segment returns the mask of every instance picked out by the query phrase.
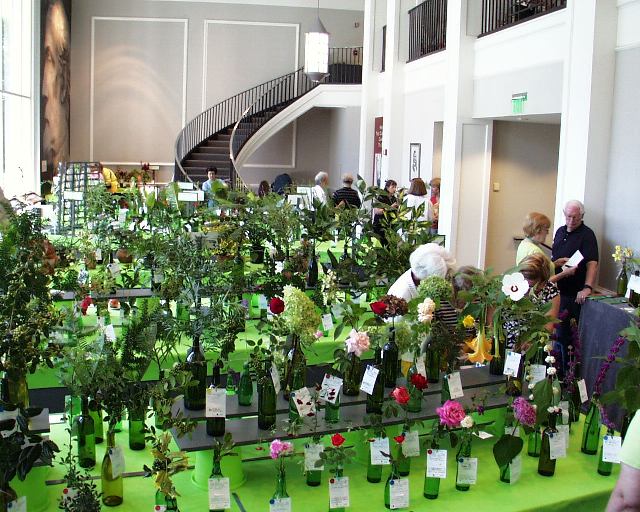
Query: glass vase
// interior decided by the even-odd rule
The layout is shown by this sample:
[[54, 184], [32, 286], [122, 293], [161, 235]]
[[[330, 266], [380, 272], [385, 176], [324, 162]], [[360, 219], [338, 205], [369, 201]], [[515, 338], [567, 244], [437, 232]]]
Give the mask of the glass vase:
[[441, 404], [443, 404], [447, 401], [451, 399], [451, 397], [448, 382], [448, 374], [444, 373], [442, 376], [442, 381], [440, 397]]
[[[270, 430], [275, 426], [276, 420], [276, 391], [270, 374], [267, 369], [262, 379], [262, 382], [258, 390], [258, 428], [262, 430]], [[268, 366], [270, 369], [270, 362]]]
[[539, 460], [538, 463], [538, 473], [543, 476], [553, 476], [555, 472], [556, 460], [551, 458], [550, 449], [550, 437], [558, 433], [556, 426], [557, 414], [549, 414], [548, 419], [548, 425], [544, 430], [542, 436], [542, 440]]
[[325, 403], [325, 422], [331, 424], [338, 423], [340, 420], [340, 391], [337, 395], [334, 405], [328, 402]]
[[539, 457], [541, 448], [541, 436], [539, 427], [535, 425], [534, 429], [536, 429], [530, 433], [528, 437], [528, 445], [527, 452], [529, 456], [534, 457]]
[[460, 462], [462, 458], [467, 458], [471, 456], [471, 444], [472, 442], [470, 436], [465, 435], [461, 441], [458, 450], [456, 457], [457, 466], [456, 471], [456, 490], [463, 491], [468, 491], [470, 488], [470, 484], [462, 484], [458, 483], [458, 474]]
[[402, 477], [410, 475], [410, 470], [411, 462], [410, 458], [404, 455], [401, 443], [397, 443], [395, 456], [396, 458], [396, 467], [398, 474]]
[[318, 281], [318, 276], [319, 270], [318, 263], [315, 251], [315, 244], [311, 244], [311, 250], [309, 256], [309, 260], [307, 270], [306, 283], [307, 287], [312, 288], [316, 286]]
[[600, 411], [598, 406], [592, 402], [588, 411], [583, 428], [583, 433], [581, 447], [581, 451], [586, 454], [592, 455], [597, 454], [600, 437]]
[[253, 383], [248, 361], [243, 364], [243, 369], [240, 378], [237, 391], [238, 401], [239, 405], [244, 406], [251, 406], [253, 399]]
[[283, 391], [283, 395], [286, 400], [289, 400], [290, 392], [300, 388], [306, 384], [306, 358], [302, 350], [299, 337], [296, 335], [291, 335], [292, 347], [289, 353], [286, 361]]
[[137, 451], [144, 450], [145, 446], [145, 439], [146, 427], [145, 423], [146, 411], [146, 407], [135, 407], [128, 410], [128, 423], [129, 427], [128, 436], [128, 443], [131, 450]]
[[371, 446], [368, 447], [367, 470], [366, 477], [368, 482], [373, 483], [377, 483], [381, 482], [383, 465], [376, 465], [372, 464], [371, 453]]
[[88, 398], [84, 395], [82, 399], [81, 414], [74, 419], [77, 436], [77, 447], [78, 463], [81, 468], [93, 468], [96, 464], [95, 433], [95, 425], [89, 411]]
[[121, 474], [116, 477], [113, 476], [112, 460], [110, 455], [115, 447], [115, 432], [107, 432], [107, 449], [104, 456], [101, 469], [101, 482], [102, 500], [103, 504], [110, 507], [119, 505], [123, 503], [123, 478]]
[[[597, 470], [598, 474], [603, 476], [607, 476], [611, 475], [613, 466], [613, 462], [608, 462], [603, 460], [604, 450], [604, 438], [599, 452], [599, 460]], [[611, 436], [615, 436], [613, 429], [608, 429], [604, 437]]]
[[193, 379], [197, 385], [189, 386], [185, 389], [184, 398], [184, 405], [186, 410], [204, 410], [206, 403], [206, 391], [207, 363], [204, 355], [201, 350], [199, 336], [194, 337], [192, 346], [186, 358], [186, 368], [191, 374]]
[[399, 474], [396, 465], [392, 463], [391, 466], [391, 471], [389, 476], [385, 484], [384, 495], [384, 500], [385, 508], [391, 509], [391, 493], [390, 491], [391, 481], [399, 478]]
[[425, 366], [427, 373], [427, 379], [429, 383], [436, 383], [440, 381], [440, 367], [441, 361], [440, 354], [433, 348], [429, 347], [425, 355]]
[[276, 474], [276, 485], [275, 490], [272, 496], [272, 500], [276, 500], [290, 497], [289, 496], [286, 487], [286, 474], [284, 468], [278, 468]]
[[305, 382], [304, 380], [306, 373], [306, 368], [300, 366], [293, 368], [293, 376], [291, 382], [291, 389], [289, 399], [289, 419], [291, 423], [299, 418], [299, 413], [295, 401], [295, 392], [303, 387]]
[[624, 297], [626, 294], [628, 283], [628, 277], [627, 273], [626, 264], [623, 263], [621, 267], [619, 272], [616, 277], [616, 292], [618, 296]]
[[397, 377], [399, 372], [399, 350], [395, 340], [395, 331], [392, 329], [390, 340], [383, 346], [382, 355], [383, 370], [384, 372], [384, 387], [393, 388], [396, 386]]
[[179, 512], [179, 510], [177, 502], [177, 498], [164, 493], [160, 490], [157, 490], [155, 496], [155, 506], [164, 506], [167, 512], [171, 511], [172, 512]]
[[[428, 499], [437, 499], [439, 494], [440, 478], [432, 477], [427, 476], [427, 473], [425, 469], [425, 475], [423, 487], [423, 496]], [[431, 449], [427, 453], [427, 457], [431, 452], [431, 450], [435, 449], [439, 449], [439, 444], [435, 441], [431, 443]]]
[[[205, 428], [207, 435], [215, 437], [223, 436], [225, 432], [225, 417], [210, 417], [206, 419]], [[213, 364], [212, 371], [211, 387], [216, 388], [220, 388], [221, 382], [221, 361], [218, 361]]]
[[379, 371], [379, 373], [374, 384], [373, 391], [370, 395], [367, 395], [366, 404], [366, 414], [382, 414], [382, 408], [384, 400], [384, 367], [380, 364], [374, 365]]
[[412, 384], [412, 380], [413, 376], [419, 374], [416, 362], [417, 355], [416, 357], [415, 355], [413, 364], [408, 370], [406, 378], [407, 382], [407, 388], [410, 397], [407, 406], [409, 412], [417, 413], [421, 411], [424, 396], [423, 391]]
[[360, 391], [360, 385], [362, 378], [362, 363], [359, 357], [354, 353], [350, 353], [347, 355], [348, 363], [345, 369], [342, 392], [347, 396], [358, 396]]
[[[339, 466], [335, 469], [334, 473], [333, 478], [342, 478], [343, 476], [343, 468]], [[329, 512], [346, 512], [346, 508], [344, 507], [337, 507], [331, 508], [329, 505]]]
[[95, 434], [95, 444], [101, 444], [104, 440], [104, 427], [102, 414], [102, 410], [100, 406], [96, 400], [90, 400], [89, 405], [89, 413], [94, 422]]
[[306, 486], [316, 487], [321, 485], [322, 477], [322, 470], [306, 470]]

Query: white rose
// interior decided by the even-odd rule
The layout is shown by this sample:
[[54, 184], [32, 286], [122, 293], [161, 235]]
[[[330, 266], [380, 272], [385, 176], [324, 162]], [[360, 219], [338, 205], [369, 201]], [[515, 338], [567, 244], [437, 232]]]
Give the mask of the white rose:
[[529, 400], [534, 400], [534, 395], [532, 394], [529, 395]]
[[548, 356], [545, 358], [545, 362], [551, 364], [555, 363], [555, 357], [553, 356]]
[[461, 422], [461, 426], [464, 428], [469, 428], [473, 427], [474, 423], [474, 421], [472, 417], [468, 415], [466, 416], [465, 416]]
[[554, 413], [555, 411], [555, 407], [553, 406], [549, 406], [551, 407], [547, 407], [549, 408], [547, 409], [549, 413]]
[[546, 346], [545, 344], [544, 351], [550, 354], [553, 349], [553, 346], [551, 344], [547, 344]]
[[536, 384], [530, 383], [528, 386], [529, 389], [532, 390], [534, 389], [535, 385]]
[[548, 367], [546, 372], [548, 376], [549, 375], [555, 375], [557, 371], [556, 368], [552, 367]]

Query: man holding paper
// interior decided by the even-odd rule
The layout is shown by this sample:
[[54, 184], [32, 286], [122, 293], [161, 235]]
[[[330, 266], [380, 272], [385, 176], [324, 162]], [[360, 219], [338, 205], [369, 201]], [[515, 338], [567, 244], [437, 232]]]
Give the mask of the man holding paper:
[[567, 225], [559, 227], [555, 234], [552, 249], [552, 260], [556, 269], [556, 274], [562, 272], [563, 267], [576, 267], [575, 273], [557, 281], [560, 292], [560, 313], [567, 311], [567, 315], [563, 319], [557, 332], [558, 341], [562, 344], [564, 354], [567, 346], [571, 343], [571, 333], [570, 324], [571, 318], [579, 319], [581, 306], [588, 296], [592, 294], [598, 266], [598, 249], [597, 242], [594, 232], [583, 223], [584, 207], [580, 201], [572, 200], [566, 203], [563, 211]]

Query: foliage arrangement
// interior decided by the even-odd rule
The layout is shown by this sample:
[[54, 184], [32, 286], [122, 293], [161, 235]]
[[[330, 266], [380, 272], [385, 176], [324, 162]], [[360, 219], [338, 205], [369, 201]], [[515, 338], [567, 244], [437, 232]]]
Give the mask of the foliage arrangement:
[[185, 452], [181, 451], [175, 452], [170, 450], [169, 446], [172, 440], [172, 435], [168, 432], [164, 432], [158, 433], [152, 425], [145, 439], [151, 443], [151, 453], [154, 460], [151, 468], [144, 466], [144, 476], [149, 477], [153, 476], [156, 489], [160, 491], [166, 496], [174, 498], [179, 496], [172, 481], [172, 477], [178, 473], [188, 469], [188, 457]]

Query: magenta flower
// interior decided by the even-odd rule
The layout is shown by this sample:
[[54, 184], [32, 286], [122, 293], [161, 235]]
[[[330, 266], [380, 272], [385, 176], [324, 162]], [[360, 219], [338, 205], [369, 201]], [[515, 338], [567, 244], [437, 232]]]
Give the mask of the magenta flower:
[[448, 427], [453, 428], [459, 427], [462, 420], [465, 418], [466, 414], [463, 407], [459, 402], [451, 400], [447, 400], [442, 406], [436, 409], [440, 419], [440, 423]]
[[533, 427], [536, 423], [536, 411], [532, 405], [523, 397], [517, 397], [513, 402], [512, 406], [516, 420], [522, 424], [526, 426]]
[[288, 455], [292, 453], [294, 449], [292, 443], [280, 441], [279, 439], [275, 439], [270, 446], [270, 455], [272, 459], [277, 459]]

